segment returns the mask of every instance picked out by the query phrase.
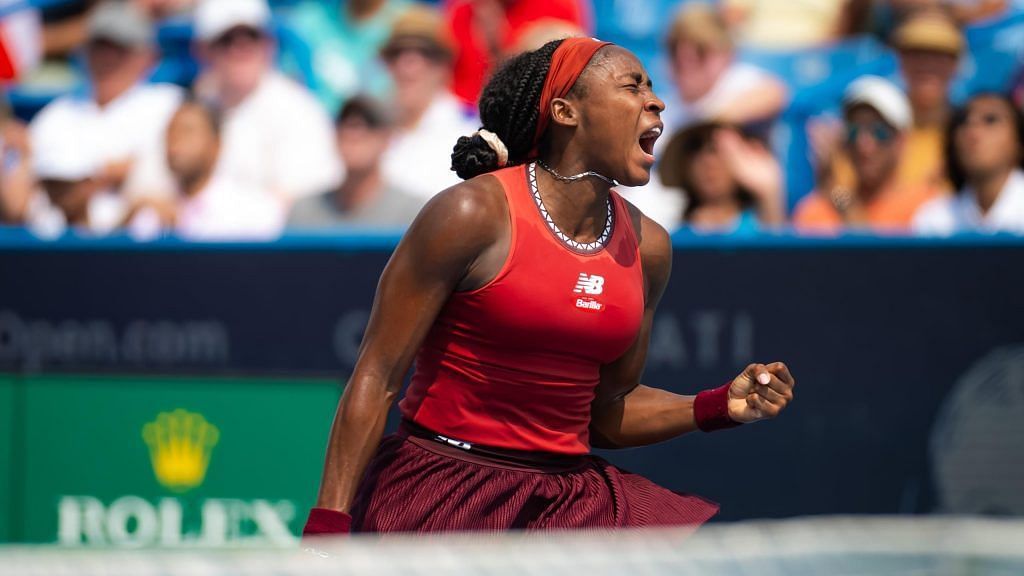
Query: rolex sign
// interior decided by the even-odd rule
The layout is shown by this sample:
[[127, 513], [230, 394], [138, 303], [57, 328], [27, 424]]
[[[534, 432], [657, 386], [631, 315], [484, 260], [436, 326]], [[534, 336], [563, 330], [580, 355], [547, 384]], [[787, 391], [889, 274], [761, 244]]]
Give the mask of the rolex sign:
[[0, 377], [0, 387], [8, 387], [14, 408], [23, 415], [13, 419], [26, 448], [12, 455], [15, 465], [7, 472], [20, 496], [10, 501], [13, 531], [5, 540], [56, 543], [69, 546], [159, 547], [249, 545], [287, 546], [295, 543], [317, 491], [327, 436], [341, 387], [331, 380], [55, 376], [51, 377]]

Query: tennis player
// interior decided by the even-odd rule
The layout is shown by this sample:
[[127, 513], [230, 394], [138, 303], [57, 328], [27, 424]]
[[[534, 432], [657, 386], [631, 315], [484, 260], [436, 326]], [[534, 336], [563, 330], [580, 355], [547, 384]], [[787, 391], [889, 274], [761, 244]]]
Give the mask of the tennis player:
[[[330, 434], [318, 499], [303, 534], [365, 532], [698, 526], [717, 513], [718, 505], [697, 496], [673, 492], [589, 454], [591, 447], [614, 448], [648, 445], [696, 430], [710, 431], [777, 416], [793, 397], [794, 380], [784, 363], [752, 364], [731, 382], [691, 397], [640, 385], [654, 312], [670, 275], [671, 249], [668, 233], [611, 190], [614, 184], [637, 186], [649, 181], [663, 108], [640, 61], [625, 49], [589, 37], [555, 41], [511, 60], [493, 76], [479, 100], [483, 129], [455, 144], [452, 167], [466, 181], [438, 194], [421, 212], [398, 246], [381, 277], [357, 364], [341, 399]], [[399, 405], [404, 420], [398, 433], [382, 439], [386, 417], [415, 358], [415, 368], [409, 389]]]

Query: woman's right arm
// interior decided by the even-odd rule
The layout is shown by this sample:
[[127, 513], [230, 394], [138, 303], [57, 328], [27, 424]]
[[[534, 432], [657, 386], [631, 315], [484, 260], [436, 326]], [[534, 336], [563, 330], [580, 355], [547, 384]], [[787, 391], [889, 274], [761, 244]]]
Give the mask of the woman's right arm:
[[330, 434], [316, 507], [345, 512], [349, 511], [358, 485], [381, 439], [388, 411], [396, 398], [415, 355], [440, 310], [454, 290], [481, 284], [488, 279], [475, 277], [488, 272], [479, 264], [487, 259], [507, 233], [499, 223], [508, 220], [504, 197], [496, 178], [477, 178], [444, 191], [430, 201], [414, 221], [391, 257], [381, 277], [354, 371], [339, 402]]

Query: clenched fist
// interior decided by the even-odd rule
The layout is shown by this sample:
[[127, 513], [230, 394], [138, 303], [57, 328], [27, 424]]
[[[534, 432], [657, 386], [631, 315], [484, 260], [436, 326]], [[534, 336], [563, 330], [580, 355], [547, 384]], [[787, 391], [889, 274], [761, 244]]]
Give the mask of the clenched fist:
[[734, 421], [744, 423], [775, 417], [784, 409], [793, 398], [794, 379], [785, 364], [780, 361], [769, 364], [751, 364], [738, 376], [734, 379], [729, 388], [728, 415]]

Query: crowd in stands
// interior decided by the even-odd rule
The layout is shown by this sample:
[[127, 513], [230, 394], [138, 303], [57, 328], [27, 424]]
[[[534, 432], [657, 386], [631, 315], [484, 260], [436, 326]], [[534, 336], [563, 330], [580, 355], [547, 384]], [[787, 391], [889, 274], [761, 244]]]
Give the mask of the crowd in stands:
[[[449, 165], [455, 140], [478, 129], [474, 104], [489, 74], [508, 57], [556, 38], [656, 29], [632, 38], [632, 46], [651, 69], [667, 107], [650, 185], [619, 191], [665, 227], [681, 234], [751, 234], [779, 230], [826, 237], [847, 231], [944, 236], [964, 232], [1024, 234], [1024, 41], [1010, 70], [995, 71], [971, 59], [970, 32], [998, 23], [1020, 20], [1016, 36], [1024, 39], [1024, 7], [1009, 0], [812, 0], [791, 3], [766, 0], [645, 0], [630, 4], [608, 0], [91, 0], [63, 1], [0, 0], [0, 224], [25, 227], [41, 237], [57, 237], [69, 230], [97, 236], [121, 231], [141, 240], [172, 234], [189, 239], [273, 239], [290, 230], [403, 229], [434, 194], [460, 181]], [[802, 87], [757, 62], [764, 55], [823, 52], [858, 39], [868, 39], [897, 64], [891, 72], [869, 66], [834, 71], [819, 83], [833, 88]], [[813, 185], [794, 186], [788, 167], [807, 162]], [[959, 94], [954, 85], [961, 76], [985, 78], [984, 87]], [[612, 20], [611, 5], [633, 7]]]

